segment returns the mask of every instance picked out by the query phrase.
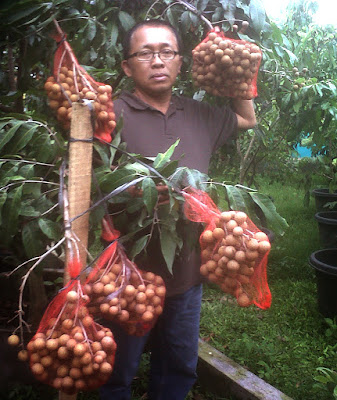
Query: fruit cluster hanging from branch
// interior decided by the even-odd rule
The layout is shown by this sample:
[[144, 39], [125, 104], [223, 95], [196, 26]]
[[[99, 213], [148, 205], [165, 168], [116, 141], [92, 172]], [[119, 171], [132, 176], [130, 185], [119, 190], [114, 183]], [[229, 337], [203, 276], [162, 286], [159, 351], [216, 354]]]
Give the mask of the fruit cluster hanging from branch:
[[204, 40], [196, 46], [192, 52], [193, 56], [192, 76], [194, 84], [212, 95], [221, 96], [226, 96], [243, 99], [251, 99], [257, 96], [257, 79], [258, 71], [262, 57], [262, 53], [259, 47], [255, 44], [247, 41], [229, 38], [217, 27], [210, 31]]
[[107, 84], [96, 82], [80, 65], [74, 54], [70, 45], [66, 40], [66, 36], [56, 21], [54, 21], [57, 29], [57, 33], [54, 37], [58, 44], [58, 47], [55, 53], [53, 75], [48, 77], [44, 86], [49, 100], [49, 105], [55, 112], [58, 120], [66, 130], [70, 129], [70, 124], [72, 112], [72, 102], [84, 101], [91, 102], [95, 112], [95, 123], [94, 136], [107, 142], [111, 142], [111, 136], [116, 125], [114, 109], [112, 98], [112, 87]]

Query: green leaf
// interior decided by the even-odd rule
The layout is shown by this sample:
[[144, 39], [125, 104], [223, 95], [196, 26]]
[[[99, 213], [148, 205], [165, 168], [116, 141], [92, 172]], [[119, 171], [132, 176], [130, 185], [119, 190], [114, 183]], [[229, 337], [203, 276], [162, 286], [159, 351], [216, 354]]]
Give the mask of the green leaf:
[[296, 102], [293, 106], [295, 112], [298, 113], [302, 106], [302, 101], [300, 100]]
[[117, 41], [118, 37], [118, 26], [115, 24], [113, 24], [111, 29], [110, 38], [111, 44], [112, 46], [116, 46]]
[[291, 93], [286, 93], [282, 98], [282, 107], [286, 108], [288, 105], [290, 101], [291, 97]]
[[19, 20], [24, 18], [41, 9], [45, 7], [45, 4], [41, 4], [43, 5], [40, 5], [23, 10], [11, 16], [8, 21], [9, 24], [13, 24], [15, 22], [19, 21]]
[[157, 169], [160, 174], [165, 177], [169, 177], [170, 176], [177, 170], [178, 166], [178, 161], [174, 160], [169, 162], [164, 166], [160, 169], [159, 170]]
[[40, 211], [36, 210], [36, 208], [35, 208], [29, 204], [25, 204], [29, 202], [22, 202], [22, 208], [21, 206], [20, 216], [29, 217], [38, 217], [41, 215]]
[[261, 193], [255, 193], [251, 192], [249, 194], [257, 205], [259, 206], [263, 213], [266, 219], [267, 223], [267, 228], [271, 229], [274, 233], [282, 236], [286, 232], [284, 231], [288, 228], [288, 224], [284, 218], [279, 215], [274, 204], [271, 199], [267, 196]]
[[125, 31], [127, 31], [132, 28], [135, 24], [135, 21], [133, 17], [129, 14], [123, 11], [119, 11], [118, 17], [121, 24]]
[[198, 8], [200, 11], [204, 11], [207, 6], [209, 2], [209, 0], [199, 0], [198, 3]]
[[191, 25], [190, 12], [188, 11], [184, 11], [181, 16], [181, 25], [184, 33], [186, 33], [188, 32]]
[[89, 41], [91, 41], [95, 38], [97, 30], [95, 21], [94, 21], [91, 19], [89, 19], [87, 27], [87, 37]]
[[290, 63], [293, 64], [297, 63], [298, 61], [298, 59], [296, 55], [292, 52], [286, 48], [284, 47], [283, 49], [287, 54], [289, 57]]
[[154, 168], [159, 170], [161, 168], [169, 161], [170, 161], [170, 158], [174, 152], [175, 148], [176, 148], [180, 141], [180, 139], [179, 139], [172, 145], [171, 145], [169, 149], [164, 153], [159, 153], [156, 157], [154, 161], [153, 166]]
[[129, 213], [133, 213], [138, 211], [144, 206], [144, 202], [143, 202], [142, 198], [133, 198], [132, 200], [128, 202], [126, 210]]
[[21, 184], [20, 186], [14, 189], [13, 192], [14, 194], [12, 199], [10, 203], [8, 218], [6, 218], [6, 224], [8, 232], [8, 236], [12, 236], [17, 232], [18, 220], [20, 212], [21, 206], [22, 190], [23, 186]]
[[[117, 133], [113, 139], [111, 143], [114, 147], [111, 146], [110, 149], [110, 165], [112, 165], [117, 151], [117, 147], [120, 145], [121, 141], [121, 137], [120, 130], [118, 130]], [[122, 125], [123, 124], [123, 120], [121, 117], [118, 121], [118, 124]]]
[[177, 240], [176, 236], [171, 230], [164, 226], [161, 226], [160, 233], [160, 240], [161, 250], [166, 263], [168, 269], [171, 274], [173, 273], [173, 264], [175, 256], [175, 254], [177, 246]]
[[243, 191], [240, 190], [236, 187], [232, 185], [224, 185], [226, 192], [229, 204], [229, 207], [233, 210], [238, 211], [242, 211], [246, 212], [248, 210], [247, 209], [244, 198], [243, 197]]
[[34, 168], [35, 168], [34, 164], [25, 164], [19, 169], [18, 173], [26, 179], [32, 179], [34, 176]]
[[175, 173], [170, 176], [168, 180], [174, 185], [180, 188], [184, 188], [189, 186], [203, 190], [205, 189], [205, 184], [209, 179], [207, 175], [200, 172], [199, 170], [189, 169], [185, 167], [179, 167], [175, 172]]
[[12, 139], [16, 132], [22, 124], [26, 123], [26, 121], [14, 121], [12, 122], [13, 126], [7, 131], [5, 131], [1, 132], [0, 137], [0, 150]]
[[48, 238], [56, 241], [60, 239], [61, 235], [61, 232], [60, 225], [57, 223], [47, 219], [40, 218], [38, 221], [38, 224], [41, 230]]
[[94, 150], [98, 153], [105, 166], [109, 167], [110, 164], [109, 159], [109, 155], [108, 157], [106, 146], [104, 146], [100, 143], [95, 142], [93, 146], [94, 146]]
[[149, 175], [149, 170], [146, 166], [141, 163], [137, 162], [135, 162], [130, 164], [129, 164], [124, 167], [127, 170], [132, 170], [135, 175]]
[[136, 241], [132, 247], [129, 254], [130, 258], [133, 259], [142, 251], [143, 251], [147, 244], [149, 239], [150, 235], [145, 235]]
[[134, 178], [135, 176], [133, 171], [129, 171], [125, 169], [118, 169], [110, 173], [106, 174], [103, 178], [99, 179], [99, 183], [102, 191], [108, 193], [115, 189], [121, 185], [127, 182], [131, 182]]
[[156, 188], [156, 184], [154, 182], [152, 178], [145, 178], [142, 183], [143, 196], [143, 200], [147, 209], [148, 213], [151, 214], [157, 202], [158, 198], [158, 192]]
[[38, 226], [37, 221], [31, 221], [23, 226], [22, 233], [22, 239], [24, 247], [26, 253], [28, 258], [35, 257], [43, 253], [43, 246], [40, 237], [40, 231]]
[[0, 226], [2, 223], [2, 213], [1, 213], [3, 206], [5, 203], [7, 199], [7, 192], [5, 191], [0, 191]]
[[253, 26], [256, 31], [260, 32], [263, 30], [265, 23], [265, 18], [266, 18], [264, 6], [260, 0], [254, 0], [250, 2], [250, 8], [249, 6], [250, 12], [250, 17], [252, 21]]
[[0, 131], [2, 130], [4, 126], [8, 125], [11, 121], [8, 117], [4, 118], [0, 118]]

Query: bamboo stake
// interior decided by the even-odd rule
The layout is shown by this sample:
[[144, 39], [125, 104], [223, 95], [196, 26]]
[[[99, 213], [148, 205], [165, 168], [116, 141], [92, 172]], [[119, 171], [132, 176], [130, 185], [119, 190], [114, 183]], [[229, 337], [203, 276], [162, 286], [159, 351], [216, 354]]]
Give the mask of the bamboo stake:
[[[90, 205], [90, 199], [92, 160], [92, 145], [93, 132], [90, 109], [84, 104], [76, 102], [72, 104], [72, 113], [69, 150], [68, 192], [69, 214], [70, 220], [88, 209]], [[77, 243], [76, 249], [72, 246], [66, 248], [66, 266], [71, 256], [71, 250], [79, 251], [78, 252], [82, 267], [86, 267], [89, 221], [89, 213], [87, 213], [71, 222], [71, 231]], [[59, 391], [59, 400], [76, 400], [77, 394], [69, 395]], [[69, 281], [69, 274], [65, 268], [64, 277], [64, 285]]]

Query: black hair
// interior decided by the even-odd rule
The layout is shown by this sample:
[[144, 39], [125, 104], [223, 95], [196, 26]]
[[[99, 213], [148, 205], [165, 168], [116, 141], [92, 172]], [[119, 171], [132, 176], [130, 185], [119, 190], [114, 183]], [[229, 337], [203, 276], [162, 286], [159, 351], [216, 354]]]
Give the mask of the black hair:
[[131, 28], [126, 34], [123, 41], [123, 55], [124, 59], [127, 59], [130, 54], [131, 41], [133, 33], [138, 29], [144, 26], [157, 27], [166, 27], [170, 29], [175, 36], [177, 41], [178, 48], [178, 52], [182, 54], [183, 47], [181, 38], [178, 32], [175, 27], [174, 27], [168, 22], [164, 20], [156, 19], [152, 19], [148, 20], [145, 20], [138, 23]]

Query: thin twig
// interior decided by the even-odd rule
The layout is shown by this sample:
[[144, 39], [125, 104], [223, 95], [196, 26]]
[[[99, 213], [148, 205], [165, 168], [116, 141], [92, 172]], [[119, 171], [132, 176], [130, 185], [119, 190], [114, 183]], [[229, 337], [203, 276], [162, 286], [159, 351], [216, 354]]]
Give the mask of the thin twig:
[[0, 192], [2, 190], [6, 190], [10, 187], [17, 184], [28, 183], [40, 183], [53, 185], [58, 186], [60, 185], [57, 183], [52, 182], [48, 181], [40, 180], [24, 180], [26, 179], [14, 182], [13, 182], [7, 185], [0, 188]]
[[14, 159], [0, 158], [0, 163], [1, 161], [8, 162], [14, 162], [30, 164], [37, 165], [52, 167], [56, 166], [54, 165], [56, 164], [51, 164], [43, 163], [35, 161], [21, 160]]

